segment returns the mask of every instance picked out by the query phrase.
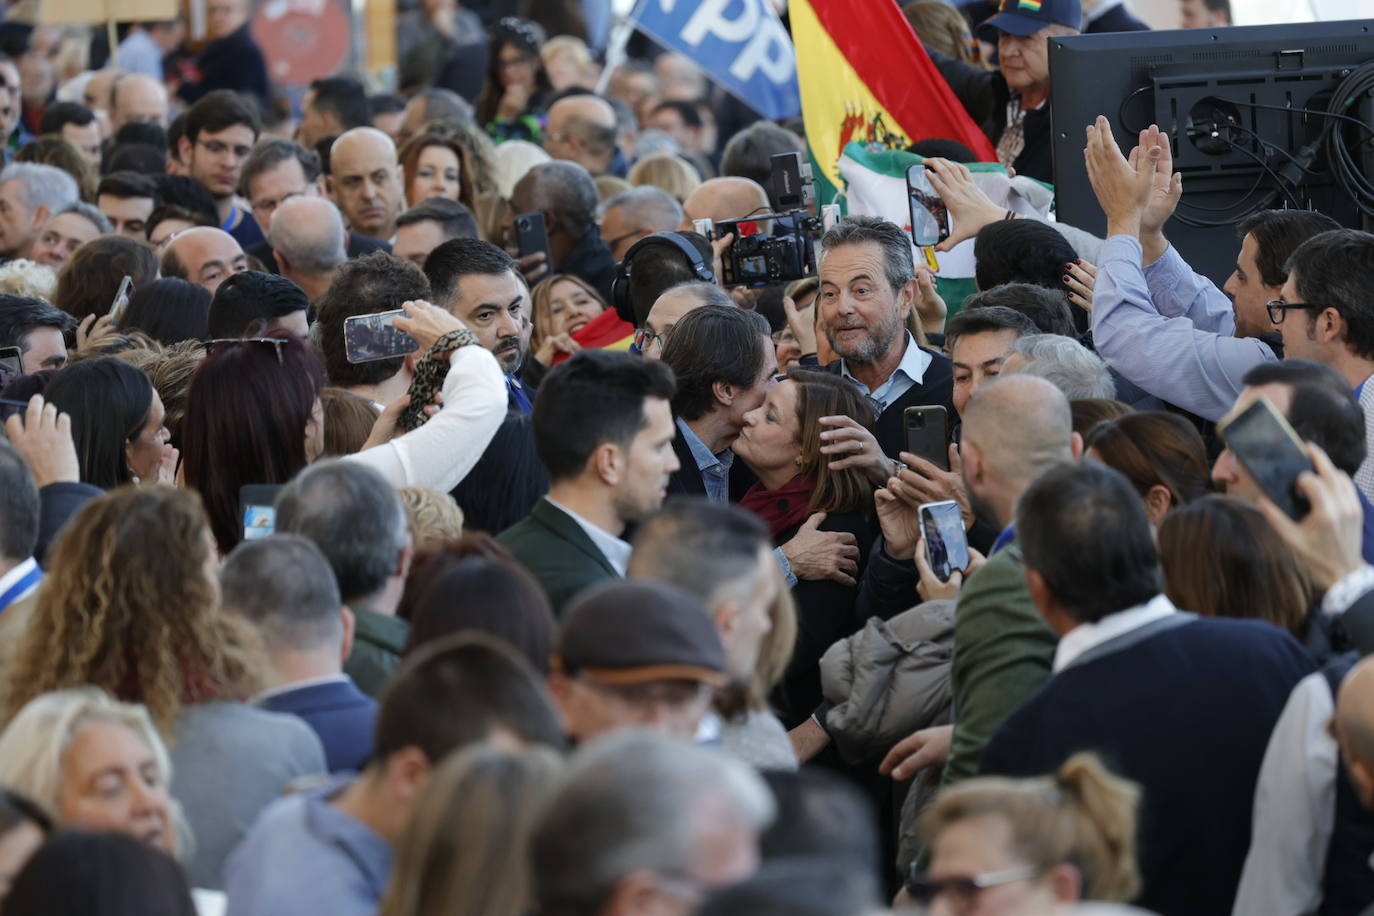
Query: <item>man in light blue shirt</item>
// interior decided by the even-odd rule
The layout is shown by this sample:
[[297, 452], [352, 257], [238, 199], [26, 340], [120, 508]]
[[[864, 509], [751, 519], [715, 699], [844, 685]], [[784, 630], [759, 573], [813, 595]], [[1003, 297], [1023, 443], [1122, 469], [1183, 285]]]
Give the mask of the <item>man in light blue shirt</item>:
[[447, 755], [499, 733], [520, 743], [543, 743], [558, 748], [564, 743], [561, 725], [544, 688], [526, 662], [501, 641], [483, 634], [465, 633], [446, 638], [420, 650], [393, 679], [378, 715], [374, 758], [362, 774], [280, 799], [265, 811], [226, 863], [227, 916], [290, 916], [310, 912], [340, 916], [374, 916], [389, 880], [394, 850], [405, 833], [430, 773]]
[[180, 19], [133, 24], [117, 49], [117, 68], [126, 73], [141, 73], [161, 81], [163, 77], [163, 60], [180, 45], [185, 35], [185, 28]]
[[[1122, 157], [1105, 122], [1090, 128], [1089, 155], [1099, 163], [1091, 172], [1097, 197], [1108, 219], [1107, 240], [1103, 247], [1093, 296], [1092, 330], [1095, 349], [1123, 377], [1163, 400], [1215, 422], [1227, 412], [1242, 390], [1242, 377], [1251, 367], [1278, 359], [1277, 328], [1266, 313], [1266, 302], [1277, 299], [1287, 277], [1285, 262], [1304, 240], [1339, 225], [1322, 214], [1303, 211], [1264, 210], [1238, 223], [1243, 239], [1234, 271], [1221, 290], [1191, 269], [1163, 235], [1162, 227], [1173, 213], [1181, 195], [1181, 177], [1173, 174], [1168, 139], [1146, 131], [1136, 161], [1147, 164], [1137, 171]], [[1142, 175], [1150, 160], [1145, 151], [1153, 146], [1160, 152], [1150, 185]]]

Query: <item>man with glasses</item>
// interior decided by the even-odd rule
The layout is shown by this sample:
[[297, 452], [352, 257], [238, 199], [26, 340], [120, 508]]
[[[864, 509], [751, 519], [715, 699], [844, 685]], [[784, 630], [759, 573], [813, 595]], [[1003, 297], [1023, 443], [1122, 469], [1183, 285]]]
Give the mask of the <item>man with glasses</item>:
[[1163, 235], [1163, 227], [1177, 205], [1182, 192], [1181, 177], [1173, 173], [1169, 141], [1154, 128], [1142, 132], [1133, 165], [1121, 153], [1104, 118], [1089, 129], [1087, 150], [1090, 180], [1107, 219], [1107, 241], [1103, 247], [1092, 301], [1092, 329], [1095, 348], [1121, 376], [1161, 399], [1214, 422], [1224, 416], [1241, 392], [1243, 375], [1254, 366], [1279, 359], [1275, 323], [1265, 306], [1285, 288], [1288, 258], [1305, 241], [1339, 224], [1320, 213], [1289, 210], [1263, 210], [1238, 223], [1242, 239], [1235, 270], [1221, 289], [1191, 269]]
[[679, 284], [668, 289], [657, 298], [645, 319], [644, 326], [636, 330], [634, 341], [636, 349], [648, 359], [661, 359], [669, 335], [680, 320], [692, 311], [707, 306], [734, 308], [735, 304], [727, 292], [717, 285], [700, 281]]
[[1374, 278], [1374, 235], [1351, 229], [1338, 229], [1321, 233], [1302, 244], [1287, 261], [1288, 275], [1277, 298], [1268, 304], [1269, 316], [1281, 334], [1286, 359], [1308, 359], [1334, 369], [1352, 390], [1364, 416], [1366, 455], [1353, 475], [1360, 492], [1369, 500], [1374, 500], [1374, 461], [1369, 457], [1374, 448], [1374, 323], [1374, 308], [1369, 298]]
[[630, 247], [643, 238], [654, 233], [673, 231], [683, 219], [682, 206], [663, 190], [652, 185], [643, 185], [617, 195], [606, 201], [601, 207], [600, 234], [616, 262], [622, 261]]
[[235, 196], [240, 183], [241, 170], [260, 133], [260, 121], [252, 105], [231, 90], [218, 90], [208, 94], [189, 109], [186, 116], [184, 135], [178, 141], [179, 158], [189, 176], [206, 188], [215, 200], [222, 229], [231, 235], [242, 248], [257, 245], [265, 239], [262, 231], [250, 212], [239, 205]]
[[607, 101], [593, 94], [578, 94], [561, 98], [548, 108], [547, 123], [542, 139], [543, 148], [554, 158], [571, 161], [583, 166], [592, 176], [606, 175], [615, 157], [617, 124], [615, 111]]

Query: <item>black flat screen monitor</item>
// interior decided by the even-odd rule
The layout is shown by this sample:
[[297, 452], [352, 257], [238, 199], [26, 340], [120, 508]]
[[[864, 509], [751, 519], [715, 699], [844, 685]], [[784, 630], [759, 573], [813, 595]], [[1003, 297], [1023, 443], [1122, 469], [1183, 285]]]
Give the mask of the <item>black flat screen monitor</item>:
[[[1184, 175], [1184, 195], [1177, 214], [1166, 226], [1166, 234], [1193, 268], [1221, 284], [1232, 271], [1239, 244], [1234, 225], [1249, 212], [1265, 207], [1316, 208], [1352, 228], [1371, 228], [1366, 217], [1334, 177], [1322, 136], [1333, 119], [1309, 112], [1329, 109], [1334, 89], [1357, 67], [1374, 60], [1374, 20], [1364, 20], [1187, 30], [1113, 33], [1055, 37], [1050, 40], [1052, 126], [1057, 219], [1101, 235], [1106, 223], [1088, 181], [1084, 164], [1085, 128], [1100, 114], [1107, 116], [1124, 153], [1136, 144], [1138, 131], [1156, 122], [1169, 136], [1176, 170]], [[1368, 181], [1374, 182], [1374, 151], [1369, 133], [1353, 122], [1343, 122], [1341, 137]], [[1365, 124], [1374, 123], [1374, 98], [1366, 93], [1342, 111]]]

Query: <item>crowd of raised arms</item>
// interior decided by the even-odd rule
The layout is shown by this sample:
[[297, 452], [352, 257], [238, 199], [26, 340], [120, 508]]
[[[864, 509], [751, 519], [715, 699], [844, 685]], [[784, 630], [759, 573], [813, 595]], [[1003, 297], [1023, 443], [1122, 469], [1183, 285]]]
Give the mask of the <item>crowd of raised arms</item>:
[[[768, 287], [720, 283], [735, 235], [703, 228], [768, 212], [772, 156], [806, 151], [804, 123], [763, 120], [686, 59], [636, 34], [607, 67], [608, 1], [423, 0], [397, 17], [397, 94], [337, 74], [290, 97], [270, 77], [244, 0], [207, 0], [203, 45], [178, 20], [93, 28], [31, 24], [15, 3], [0, 38], [0, 916], [860, 916], [905, 911], [974, 916], [1144, 911], [1171, 916], [1285, 916], [1374, 913], [1374, 661], [1374, 390], [1374, 237], [1309, 210], [1261, 210], [1215, 241], [1236, 257], [1224, 286], [1197, 274], [1164, 233], [1184, 190], [1164, 132], [1114, 137], [1108, 118], [1077, 126], [1105, 237], [993, 203], [963, 143], [930, 137], [911, 145], [953, 220], [939, 253], [969, 242], [977, 291], [956, 297], [903, 226], [851, 210], [818, 233], [815, 275]], [[903, 12], [1007, 171], [1052, 182], [1047, 43], [1052, 35], [1144, 27], [1121, 2], [916, 3]], [[1226, 26], [1225, 0], [1182, 0], [1189, 25]], [[752, 228], [787, 234], [797, 220], [773, 215]]]

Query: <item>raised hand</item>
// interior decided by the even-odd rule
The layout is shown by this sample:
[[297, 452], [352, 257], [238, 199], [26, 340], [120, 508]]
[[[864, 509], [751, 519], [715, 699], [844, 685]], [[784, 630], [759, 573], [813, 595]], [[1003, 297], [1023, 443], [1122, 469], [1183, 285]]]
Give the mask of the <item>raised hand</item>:
[[1123, 234], [1136, 236], [1140, 234], [1142, 218], [1153, 190], [1155, 176], [1162, 151], [1158, 145], [1143, 149], [1129, 161], [1121, 153], [1114, 139], [1109, 122], [1104, 116], [1098, 116], [1095, 123], [1087, 127], [1087, 142], [1085, 150], [1085, 161], [1090, 182], [1107, 219], [1109, 236]]

